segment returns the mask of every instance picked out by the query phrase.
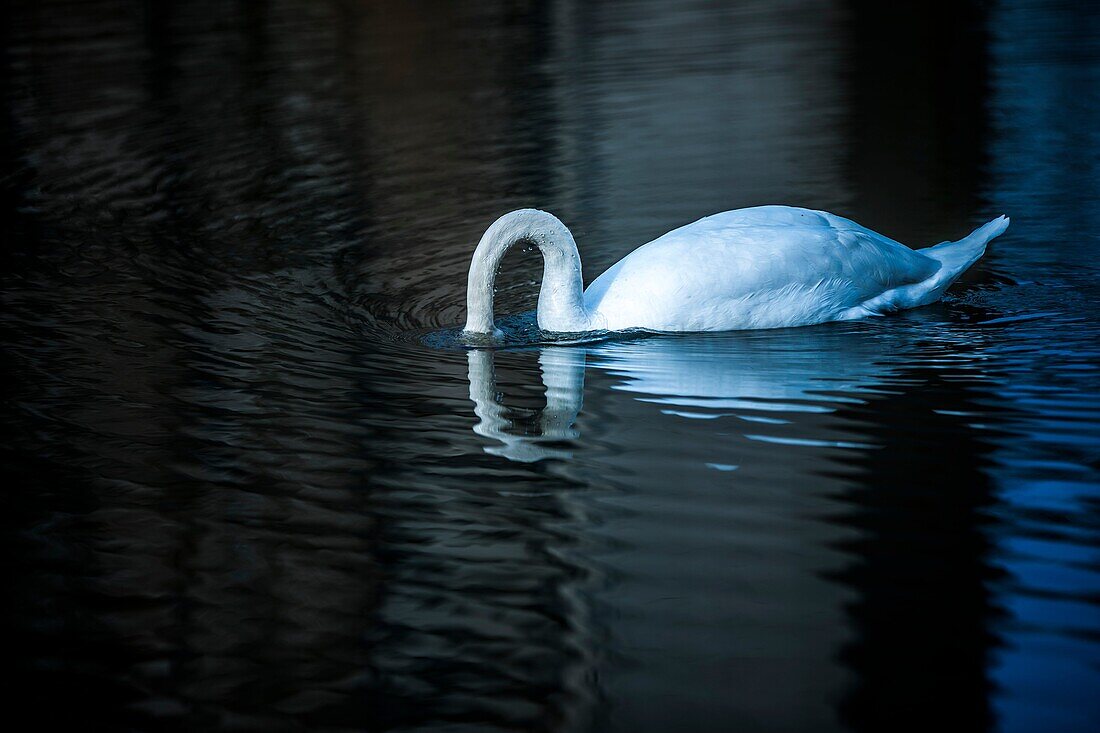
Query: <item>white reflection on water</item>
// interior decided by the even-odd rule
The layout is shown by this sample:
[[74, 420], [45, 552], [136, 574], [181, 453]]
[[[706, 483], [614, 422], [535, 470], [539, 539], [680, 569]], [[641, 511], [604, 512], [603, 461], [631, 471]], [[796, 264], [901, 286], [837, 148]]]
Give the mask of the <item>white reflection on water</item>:
[[[864, 402], [861, 395], [871, 392], [897, 370], [898, 358], [906, 351], [900, 337], [890, 338], [889, 333], [873, 326], [864, 328], [828, 327], [753, 333], [648, 338], [586, 346], [543, 346], [538, 359], [547, 403], [535, 422], [536, 430], [517, 430], [497, 392], [492, 350], [468, 351], [470, 394], [478, 420], [473, 432], [497, 442], [484, 448], [487, 453], [520, 462], [572, 458], [573, 452], [567, 443], [581, 438], [574, 424], [583, 404], [586, 367], [601, 370], [616, 379], [611, 389], [632, 394], [637, 401], [659, 405], [662, 413], [694, 420], [735, 418], [745, 423], [744, 438], [787, 445], [862, 449], [877, 447], [872, 443], [767, 434], [768, 426], [788, 425], [796, 413], [831, 413], [839, 404]], [[713, 467], [730, 465], [716, 460]]]
[[500, 445], [485, 446], [485, 452], [519, 462], [530, 463], [549, 458], [567, 459], [572, 457], [572, 451], [554, 446], [555, 441], [576, 439], [579, 435], [573, 426], [582, 404], [584, 384], [585, 350], [579, 348], [554, 347], [543, 349], [539, 360], [546, 393], [546, 406], [539, 414], [539, 435], [517, 435], [510, 432], [511, 423], [497, 395], [494, 366], [494, 352], [486, 350], [472, 350], [468, 352], [470, 394], [479, 422], [473, 428], [475, 433], [499, 442]]

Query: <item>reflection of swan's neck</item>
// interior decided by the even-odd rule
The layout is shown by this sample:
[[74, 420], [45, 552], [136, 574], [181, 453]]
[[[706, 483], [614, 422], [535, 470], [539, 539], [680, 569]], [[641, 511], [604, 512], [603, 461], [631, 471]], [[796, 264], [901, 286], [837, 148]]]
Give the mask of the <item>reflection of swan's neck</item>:
[[470, 394], [479, 422], [474, 428], [475, 433], [499, 441], [502, 445], [484, 448], [486, 452], [520, 462], [533, 462], [548, 458], [568, 459], [572, 452], [545, 444], [577, 438], [577, 433], [573, 426], [581, 407], [583, 396], [585, 351], [573, 348], [545, 349], [540, 356], [543, 381], [546, 391], [546, 406], [539, 416], [539, 435], [513, 434], [510, 430], [513, 426], [497, 396], [493, 358], [493, 352], [488, 350], [472, 350], [468, 352]]
[[533, 209], [523, 209], [504, 215], [491, 225], [480, 240], [473, 256], [468, 279], [466, 333], [495, 334], [493, 308], [494, 288], [497, 269], [505, 252], [517, 242], [529, 242], [539, 247], [544, 261], [543, 279], [538, 302], [538, 324], [543, 330], [558, 332], [579, 332], [591, 330], [591, 320], [584, 306], [580, 256], [574, 239], [563, 223], [551, 214]]

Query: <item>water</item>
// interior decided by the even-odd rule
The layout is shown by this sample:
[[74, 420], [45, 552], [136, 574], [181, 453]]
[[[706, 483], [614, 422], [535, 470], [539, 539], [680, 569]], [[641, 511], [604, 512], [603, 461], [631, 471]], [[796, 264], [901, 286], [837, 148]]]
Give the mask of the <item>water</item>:
[[[990, 730], [1094, 731], [1100, 716], [1100, 401], [1097, 234], [1100, 205], [1100, 19], [1094, 9], [1007, 0], [966, 9], [856, 9], [823, 1], [716, 8], [705, 3], [264, 3], [14, 5], [3, 27], [4, 297], [4, 589], [2, 628], [9, 710], [46, 722], [108, 730], [770, 731]], [[778, 202], [830, 209], [917, 247], [957, 237], [1003, 211], [1014, 224], [942, 304], [888, 318], [802, 329], [676, 337], [636, 334], [572, 345], [543, 342], [529, 315], [507, 319], [510, 349], [465, 351], [451, 337], [464, 316], [465, 273], [474, 243], [497, 214], [526, 205], [553, 210], [575, 231], [589, 280], [638, 244], [708, 212]], [[502, 315], [533, 309], [540, 262], [517, 251], [506, 258], [497, 304]]]

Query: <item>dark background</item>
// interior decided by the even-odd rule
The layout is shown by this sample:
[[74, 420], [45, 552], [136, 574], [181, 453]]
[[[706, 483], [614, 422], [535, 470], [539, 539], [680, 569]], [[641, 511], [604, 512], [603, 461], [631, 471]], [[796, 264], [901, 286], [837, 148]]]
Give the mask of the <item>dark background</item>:
[[[287, 2], [6, 2], [0, 20], [4, 364], [2, 521], [4, 698], [10, 717], [94, 730], [929, 730], [1096, 730], [1100, 625], [1096, 223], [1100, 218], [1100, 17], [1093, 3], [631, 2]], [[770, 202], [829, 209], [917, 247], [956, 238], [1001, 212], [1014, 224], [941, 306], [879, 322], [700, 342], [656, 339], [589, 349], [580, 417], [546, 420], [537, 348], [496, 354], [497, 381], [509, 396], [499, 425], [471, 408], [475, 380], [462, 351], [427, 347], [420, 338], [461, 323], [467, 259], [482, 230], [501, 212], [527, 205], [554, 210], [578, 235], [588, 281], [636, 245], [706, 213]], [[534, 307], [539, 262], [509, 254], [497, 306], [505, 314]], [[492, 438], [524, 445], [540, 435], [554, 437], [544, 461], [517, 464], [491, 452]], [[697, 397], [741, 400], [726, 413]]]

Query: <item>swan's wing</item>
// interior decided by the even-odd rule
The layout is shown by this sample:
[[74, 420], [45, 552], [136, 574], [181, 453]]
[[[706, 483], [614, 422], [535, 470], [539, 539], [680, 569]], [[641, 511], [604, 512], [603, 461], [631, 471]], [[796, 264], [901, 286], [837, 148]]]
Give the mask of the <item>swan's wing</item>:
[[837, 264], [837, 275], [851, 280], [860, 285], [859, 290], [868, 297], [874, 297], [888, 290], [923, 281], [932, 276], [941, 266], [938, 262], [895, 241], [857, 225], [855, 228], [832, 228], [837, 246], [832, 254]]
[[802, 209], [775, 206], [724, 212], [674, 230], [634, 251], [594, 281], [585, 294], [586, 306], [640, 324], [666, 324], [667, 330], [687, 329], [710, 330], [709, 323], [737, 322], [736, 313], [744, 313], [750, 325], [828, 321], [845, 309], [855, 307], [894, 288], [928, 279], [940, 267], [937, 261], [839, 216]]
[[[675, 274], [669, 279], [677, 288], [690, 287], [713, 292], [724, 291], [732, 295], [743, 290], [759, 291], [782, 287], [810, 286], [830, 281], [865, 299], [899, 286], [924, 281], [939, 269], [938, 262], [891, 239], [844, 218], [829, 213], [785, 206], [762, 206], [714, 215], [673, 231], [634, 252], [627, 260], [649, 249], [653, 251], [642, 258], [662, 262], [680, 272], [689, 282], [676, 283]], [[744, 286], [731, 290], [729, 284], [735, 282]]]
[[810, 236], [815, 229], [823, 234], [826, 242], [833, 239], [842, 247], [853, 247], [873, 256], [900, 258], [902, 267], [920, 264], [923, 254], [916, 258], [909, 257], [916, 252], [905, 245], [846, 218], [829, 212], [788, 206], [769, 205], [729, 211], [709, 216], [673, 231], [666, 236], [682, 234], [691, 237], [709, 233], [717, 238], [735, 240], [744, 234], [743, 229], [762, 228], [766, 230], [777, 229], [777, 235], [787, 232], [795, 237]]

